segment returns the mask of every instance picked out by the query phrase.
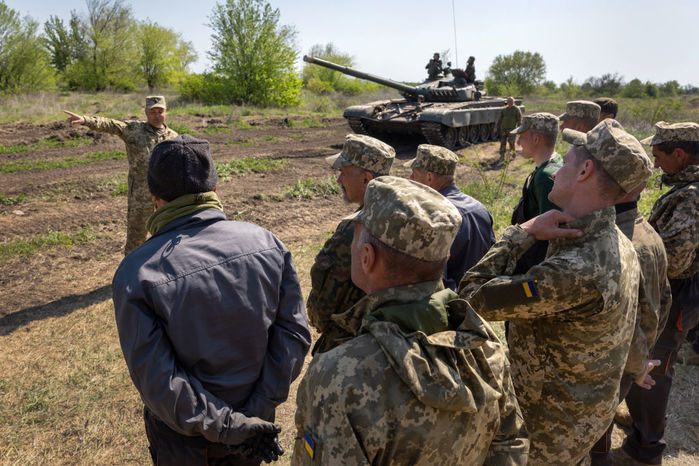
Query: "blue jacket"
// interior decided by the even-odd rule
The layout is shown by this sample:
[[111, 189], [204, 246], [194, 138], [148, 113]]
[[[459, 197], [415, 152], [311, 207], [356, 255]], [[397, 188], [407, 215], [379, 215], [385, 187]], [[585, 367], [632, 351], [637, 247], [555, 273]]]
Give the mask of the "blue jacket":
[[252, 224], [226, 220], [224, 212], [214, 209], [204, 209], [172, 221], [122, 261], [113, 279], [113, 297], [120, 342], [131, 377], [146, 406], [175, 431], [192, 436], [200, 435], [212, 442], [228, 443], [230, 413], [237, 412], [273, 421], [275, 407], [286, 400], [291, 382], [298, 376], [310, 344], [310, 335], [299, 284], [290, 253], [271, 232]]
[[450, 256], [445, 268], [444, 279], [444, 286], [456, 290], [463, 274], [480, 260], [495, 242], [492, 217], [484, 205], [475, 199], [462, 193], [457, 186], [452, 184], [438, 191], [444, 196], [455, 206], [462, 216], [462, 223], [450, 250]]

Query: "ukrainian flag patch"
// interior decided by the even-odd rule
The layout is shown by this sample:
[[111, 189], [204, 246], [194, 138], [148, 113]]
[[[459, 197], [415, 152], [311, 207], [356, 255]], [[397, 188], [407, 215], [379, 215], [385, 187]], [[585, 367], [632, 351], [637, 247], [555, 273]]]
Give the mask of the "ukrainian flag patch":
[[536, 281], [529, 281], [527, 282], [523, 282], [522, 284], [526, 297], [530, 298], [539, 296], [536, 287]]
[[304, 445], [306, 450], [312, 459], [314, 458], [315, 452], [315, 445], [313, 441], [313, 440], [308, 432], [304, 432]]

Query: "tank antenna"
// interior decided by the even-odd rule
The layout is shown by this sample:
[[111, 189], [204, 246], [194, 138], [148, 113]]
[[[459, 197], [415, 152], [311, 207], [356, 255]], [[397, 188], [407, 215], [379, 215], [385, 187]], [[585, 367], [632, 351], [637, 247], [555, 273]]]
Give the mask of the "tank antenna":
[[457, 43], [456, 28], [455, 11], [454, 0], [452, 0], [452, 4], [453, 22], [454, 31], [455, 51], [455, 60], [456, 66], [454, 67], [458, 68], [458, 48]]

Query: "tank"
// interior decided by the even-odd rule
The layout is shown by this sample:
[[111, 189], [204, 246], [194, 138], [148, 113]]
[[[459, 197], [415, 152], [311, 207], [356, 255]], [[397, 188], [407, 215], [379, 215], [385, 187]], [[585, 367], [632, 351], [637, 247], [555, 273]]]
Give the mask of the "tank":
[[[303, 56], [304, 61], [338, 71], [342, 73], [384, 85], [398, 90], [404, 98], [371, 102], [366, 104], [350, 106], [343, 113], [353, 131], [360, 134], [366, 134], [380, 138], [388, 134], [422, 134], [429, 144], [440, 145], [451, 149], [473, 144], [498, 139], [499, 135], [494, 131], [496, 123], [501, 112], [506, 106], [506, 98], [486, 96], [482, 81], [476, 81], [470, 85], [460, 74], [458, 69], [451, 72], [447, 69], [445, 77], [433, 80], [427, 80], [416, 86], [412, 86], [363, 72], [311, 56]], [[525, 110], [520, 97], [514, 101], [523, 113]]]

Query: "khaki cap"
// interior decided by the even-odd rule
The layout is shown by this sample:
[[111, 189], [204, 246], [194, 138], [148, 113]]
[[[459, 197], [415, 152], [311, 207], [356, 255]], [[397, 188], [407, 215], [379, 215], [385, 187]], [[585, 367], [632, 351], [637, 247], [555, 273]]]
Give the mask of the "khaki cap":
[[699, 142], [699, 124], [692, 122], [684, 122], [672, 124], [662, 121], [658, 121], [654, 126], [656, 134], [641, 141], [642, 144], [653, 145], [669, 142]]
[[145, 100], [145, 109], [158, 108], [167, 108], [165, 98], [164, 96], [147, 96]]
[[592, 120], [596, 121], [600, 118], [601, 108], [599, 105], [593, 102], [585, 100], [580, 100], [576, 101], [571, 101], [566, 104], [566, 112], [559, 116], [559, 120], [564, 121], [572, 117]]
[[438, 175], [454, 175], [458, 161], [458, 156], [453, 152], [445, 147], [426, 144], [422, 144], [418, 146], [415, 158], [408, 161], [403, 166], [408, 168], [419, 167], [423, 168]]
[[388, 175], [393, 161], [395, 157], [395, 150], [387, 144], [375, 138], [369, 136], [357, 134], [350, 134], [346, 136], [342, 151], [338, 154], [326, 158], [326, 161], [334, 168], [339, 168], [352, 165], [371, 171], [380, 175]]
[[357, 218], [366, 229], [376, 238], [391, 248], [415, 258], [430, 262], [441, 260], [448, 256], [451, 246], [462, 221], [462, 217], [452, 203], [436, 191], [422, 184], [402, 178], [390, 176], [381, 176], [369, 182], [366, 189], [363, 208], [357, 213]]
[[541, 112], [523, 116], [521, 125], [510, 132], [510, 134], [518, 134], [528, 130], [532, 130], [557, 135], [559, 128], [559, 118], [552, 114], [545, 112]]
[[570, 129], [564, 129], [562, 133], [562, 139], [574, 145], [584, 146], [595, 159], [599, 161], [605, 170], [619, 185], [627, 193], [647, 181], [652, 172], [652, 163], [638, 140], [626, 131], [620, 123], [612, 119], [605, 119], [588, 132], [584, 133]]

